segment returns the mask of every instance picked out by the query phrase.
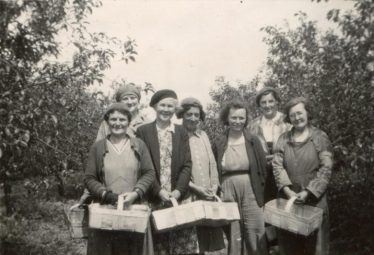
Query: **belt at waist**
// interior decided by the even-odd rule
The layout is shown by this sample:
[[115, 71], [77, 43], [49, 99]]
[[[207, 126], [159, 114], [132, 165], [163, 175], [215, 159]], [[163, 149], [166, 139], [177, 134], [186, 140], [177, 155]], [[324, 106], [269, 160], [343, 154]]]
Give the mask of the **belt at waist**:
[[222, 176], [227, 176], [238, 175], [245, 174], [249, 174], [249, 171], [247, 170], [233, 170], [231, 171], [223, 171]]

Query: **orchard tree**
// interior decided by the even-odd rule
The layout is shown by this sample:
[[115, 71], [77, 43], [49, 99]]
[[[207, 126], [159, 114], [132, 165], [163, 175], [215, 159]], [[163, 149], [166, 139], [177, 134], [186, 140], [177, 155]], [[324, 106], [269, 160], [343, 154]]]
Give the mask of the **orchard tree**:
[[[130, 39], [125, 42], [102, 33], [91, 33], [86, 29], [87, 18], [95, 8], [100, 7], [101, 2], [94, 0], [55, 0], [51, 1], [27, 0], [23, 1], [0, 1], [0, 76], [0, 92], [2, 96], [0, 102], [0, 182], [5, 185], [5, 192], [9, 193], [9, 181], [16, 179], [25, 180], [31, 187], [37, 187], [41, 183], [48, 185], [46, 177], [55, 176], [60, 183], [61, 193], [64, 192], [63, 177], [72, 171], [81, 170], [89, 146], [93, 141], [102, 112], [103, 101], [98, 100], [98, 93], [91, 93], [86, 90], [90, 85], [103, 83], [103, 72], [110, 67], [110, 62], [118, 52], [123, 61], [134, 61], [136, 43]], [[62, 32], [68, 33], [70, 42], [76, 49], [71, 61], [59, 62], [61, 47], [56, 37]], [[31, 177], [39, 176], [39, 184], [27, 180]]]

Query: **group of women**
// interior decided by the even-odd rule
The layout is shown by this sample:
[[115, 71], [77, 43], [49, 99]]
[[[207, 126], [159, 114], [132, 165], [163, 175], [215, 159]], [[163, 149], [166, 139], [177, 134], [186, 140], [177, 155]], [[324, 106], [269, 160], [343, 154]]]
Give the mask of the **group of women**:
[[[126, 85], [116, 92], [116, 102], [107, 109], [96, 141], [90, 151], [85, 176], [85, 185], [98, 203], [115, 205], [120, 194], [124, 195], [125, 207], [135, 203], [146, 203], [154, 210], [171, 207], [170, 199], [174, 198], [181, 204], [199, 200], [214, 200], [216, 195], [220, 195], [223, 201], [237, 202], [242, 219], [222, 228], [196, 226], [164, 233], [154, 233], [150, 224], [146, 234], [141, 234], [89, 229], [87, 254], [200, 254], [225, 248], [224, 233], [227, 239], [228, 254], [268, 254], [268, 249], [263, 212], [265, 202], [278, 196], [286, 198], [297, 197], [296, 202], [317, 206], [324, 209], [324, 219], [320, 229], [307, 238], [279, 230], [277, 234], [281, 254], [328, 254], [328, 213], [326, 199], [326, 189], [331, 174], [332, 160], [331, 146], [326, 133], [310, 125], [312, 114], [309, 103], [305, 98], [293, 98], [285, 107], [285, 116], [277, 110], [280, 102], [279, 92], [275, 88], [266, 87], [257, 93], [256, 102], [262, 115], [249, 123], [248, 111], [245, 105], [237, 100], [222, 107], [220, 119], [227, 128], [226, 132], [211, 144], [207, 135], [199, 126], [206, 117], [201, 104], [196, 98], [185, 98], [178, 106], [178, 98], [174, 91], [166, 89], [157, 91], [151, 98], [150, 105], [156, 111], [156, 120], [147, 124], [139, 111], [140, 91], [133, 85]], [[175, 113], [182, 121], [182, 125], [173, 124], [172, 119]]]

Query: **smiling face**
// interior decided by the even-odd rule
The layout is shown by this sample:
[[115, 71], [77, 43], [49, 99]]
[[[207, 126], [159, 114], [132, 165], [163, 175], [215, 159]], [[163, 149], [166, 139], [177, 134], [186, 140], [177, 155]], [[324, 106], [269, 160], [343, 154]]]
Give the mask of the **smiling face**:
[[303, 103], [299, 103], [294, 106], [290, 108], [289, 113], [289, 118], [292, 125], [293, 125], [296, 130], [301, 131], [302, 131], [307, 127], [308, 123], [308, 112], [307, 112]]
[[156, 116], [157, 120], [163, 122], [163, 123], [167, 123], [170, 122], [172, 117], [175, 112], [176, 108], [176, 103], [177, 103], [176, 99], [172, 98], [165, 98], [161, 100], [154, 106], [154, 108], [156, 112]]
[[263, 95], [260, 99], [259, 102], [260, 110], [263, 116], [268, 119], [272, 119], [276, 114], [278, 109], [278, 101], [277, 101], [272, 93], [268, 93], [270, 94]]
[[139, 100], [137, 96], [131, 94], [127, 94], [129, 95], [126, 95], [121, 98], [121, 102], [125, 104], [130, 112], [130, 113], [134, 113], [134, 112], [138, 111], [139, 104]]
[[234, 131], [242, 131], [244, 128], [246, 121], [247, 117], [246, 114], [246, 110], [242, 108], [239, 109], [231, 108], [229, 112], [228, 118], [229, 128]]
[[125, 135], [129, 124], [128, 117], [120, 112], [119, 111], [115, 111], [109, 115], [108, 120], [108, 124], [111, 134], [115, 136], [121, 136]]
[[183, 126], [188, 130], [186, 131], [192, 132], [196, 131], [198, 125], [200, 121], [200, 109], [197, 107], [192, 106], [189, 110], [184, 113], [183, 118]]

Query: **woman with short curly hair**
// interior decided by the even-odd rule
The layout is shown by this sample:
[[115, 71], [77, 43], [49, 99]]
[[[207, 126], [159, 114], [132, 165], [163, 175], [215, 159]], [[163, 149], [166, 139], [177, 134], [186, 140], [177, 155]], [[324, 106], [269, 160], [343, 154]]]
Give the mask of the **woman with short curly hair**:
[[238, 203], [241, 218], [240, 222], [233, 222], [225, 231], [229, 241], [229, 254], [233, 254], [237, 255], [242, 254], [267, 254], [265, 235], [265, 230], [263, 213], [264, 197], [264, 187], [266, 179], [266, 160], [265, 155], [258, 137], [251, 135], [247, 129], [245, 128], [248, 122], [248, 110], [242, 102], [238, 101], [234, 101], [227, 104], [220, 112], [220, 118], [222, 122], [227, 128], [227, 132], [217, 140], [214, 146], [214, 151], [216, 159], [223, 193], [222, 197], [223, 201]]

